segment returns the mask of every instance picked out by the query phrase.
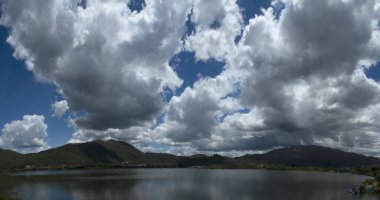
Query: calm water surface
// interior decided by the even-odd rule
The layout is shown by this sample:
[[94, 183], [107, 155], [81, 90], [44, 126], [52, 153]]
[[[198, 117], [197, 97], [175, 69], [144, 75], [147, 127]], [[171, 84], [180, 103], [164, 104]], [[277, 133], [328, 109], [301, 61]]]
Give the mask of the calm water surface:
[[370, 200], [380, 199], [380, 196], [370, 195], [354, 197], [347, 191], [350, 186], [358, 184], [369, 177], [346, 174], [307, 172], [273, 171], [267, 170], [219, 170], [197, 169], [113, 169], [109, 170], [92, 170], [58, 171], [27, 172], [5, 176], [0, 176], [0, 193], [7, 193], [14, 198], [24, 200], [75, 200], [120, 199], [147, 200], [151, 199], [158, 200], [193, 200], [200, 199], [221, 200], [225, 199], [238, 200], [309, 200], [347, 200], [351, 199]]

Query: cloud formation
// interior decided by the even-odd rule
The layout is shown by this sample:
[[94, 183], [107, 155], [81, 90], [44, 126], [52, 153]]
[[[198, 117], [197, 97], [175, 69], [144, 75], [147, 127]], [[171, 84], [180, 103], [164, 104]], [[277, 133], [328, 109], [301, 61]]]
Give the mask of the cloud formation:
[[37, 152], [49, 148], [47, 144], [47, 138], [48, 136], [47, 131], [48, 125], [43, 121], [45, 120], [44, 116], [38, 115], [25, 115], [22, 120], [16, 120], [9, 123], [5, 124], [0, 137], [0, 147], [5, 149], [9, 149], [17, 151], [24, 153]]
[[61, 100], [63, 101], [57, 101], [53, 104], [52, 105], [53, 112], [53, 116], [58, 118], [62, 118], [64, 114], [68, 111], [69, 108], [68, 103], [66, 100]]
[[11, 33], [7, 41], [14, 47], [16, 57], [24, 60], [28, 68], [40, 80], [54, 83], [70, 101], [70, 106], [73, 111], [85, 111], [85, 115], [77, 118], [75, 122], [78, 127], [86, 129], [104, 130], [108, 128], [126, 128], [136, 125], [142, 125], [153, 121], [164, 105], [160, 94], [166, 88], [173, 89], [181, 84], [180, 80], [168, 64], [168, 60], [179, 47], [184, 30], [184, 24], [190, 9], [189, 2], [184, 1], [180, 3], [148, 1], [144, 9], [139, 12], [130, 10], [128, 6], [129, 1], [106, 1], [96, 0], [88, 1], [85, 8], [78, 6], [78, 2], [70, 0], [58, 1], [51, 1], [41, 4], [37, 1], [21, 0], [2, 2], [2, 13], [1, 24], [11, 28]]
[[186, 38], [186, 49], [195, 51], [196, 58], [200, 60], [206, 60], [212, 58], [221, 61], [225, 60], [228, 53], [235, 48], [235, 37], [239, 35], [243, 27], [243, 21], [240, 8], [238, 6], [235, 0], [210, 0], [206, 1], [200, 0], [195, 0], [192, 10], [191, 21], [195, 26], [193, 33]]
[[[380, 59], [380, 0], [361, 1], [349, 0], [274, 0], [271, 7], [267, 8], [244, 24], [241, 10], [235, 0], [214, 0], [210, 1], [190, 0], [176, 2], [147, 0], [144, 7], [139, 12], [130, 10], [128, 0], [88, 0], [85, 6], [78, 6], [78, 2], [69, 0], [55, 0], [42, 4], [34, 0], [1, 0], [2, 17], [0, 22], [11, 30], [8, 42], [14, 47], [16, 58], [24, 60], [27, 66], [39, 80], [55, 84], [61, 93], [70, 103], [70, 110], [78, 113], [72, 120], [76, 130], [70, 142], [115, 138], [132, 142], [145, 148], [155, 150], [148, 145], [155, 142], [162, 151], [175, 152], [179, 154], [200, 151], [227, 152], [245, 152], [266, 150], [280, 146], [318, 144], [373, 155], [380, 155], [380, 125], [380, 83], [366, 76], [366, 69], [374, 67]], [[168, 91], [174, 94], [183, 82], [169, 64], [169, 59], [182, 51], [194, 51], [196, 60], [214, 59], [225, 63], [222, 72], [214, 78], [200, 77], [194, 84], [165, 102], [162, 96]], [[65, 104], [54, 106], [55, 117], [62, 116], [68, 108]], [[187, 27], [189, 22], [194, 30], [186, 34]]]
[[[189, 145], [195, 149], [208, 151], [257, 150], [271, 149], [277, 146], [318, 144], [375, 155], [378, 153], [380, 142], [378, 138], [380, 131], [379, 126], [371, 121], [379, 118], [373, 115], [374, 110], [379, 111], [380, 87], [379, 83], [366, 77], [364, 70], [373, 66], [379, 60], [380, 44], [378, 21], [380, 19], [378, 1], [357, 2], [353, 1], [326, 1], [317, 2], [305, 1], [283, 1], [283, 10], [277, 10], [272, 7], [263, 11], [263, 15], [251, 19], [245, 28], [240, 42], [226, 53], [226, 71], [213, 79], [201, 80], [197, 83], [208, 82], [202, 87], [195, 86], [178, 97], [174, 97], [169, 104], [169, 115], [165, 123], [159, 127], [173, 141], [184, 141], [183, 145]], [[220, 80], [230, 83], [234, 82], [235, 90], [240, 94], [228, 96], [233, 90], [223, 90], [210, 83]], [[170, 113], [172, 107], [182, 115], [173, 120]], [[224, 115], [221, 120], [215, 119], [221, 111]], [[193, 46], [194, 50], [203, 53], [204, 49]], [[222, 108], [226, 105], [231, 109], [226, 113]], [[202, 92], [205, 88], [210, 91], [205, 96]], [[208, 130], [199, 137], [200, 130]], [[186, 119], [186, 114], [191, 114], [192, 119]], [[238, 110], [247, 108], [248, 112], [242, 112]], [[204, 123], [200, 123], [194, 119], [200, 119]], [[213, 98], [206, 98], [210, 93]], [[194, 107], [201, 108], [198, 112]], [[274, 6], [280, 2], [273, 2]], [[190, 90], [193, 96], [188, 95]], [[198, 92], [199, 96], [193, 97]]]
[[240, 65], [249, 75], [243, 80], [241, 102], [245, 105], [260, 112], [264, 123], [265, 133], [263, 137], [272, 140], [269, 144], [285, 145], [290, 144], [312, 144], [321, 140], [329, 140], [333, 146], [361, 147], [366, 144], [379, 149], [377, 136], [373, 133], [379, 134], [379, 129], [367, 133], [368, 126], [374, 128], [375, 124], [363, 124], [357, 121], [358, 113], [367, 114], [369, 107], [373, 109], [373, 104], [379, 104], [380, 85], [364, 75], [364, 68], [369, 67], [379, 60], [380, 50], [379, 28], [377, 23], [379, 18], [378, 2], [372, 1], [361, 2], [353, 1], [326, 1], [286, 1], [280, 17], [276, 20], [272, 9], [268, 9], [263, 15], [252, 20], [245, 30], [240, 46], [240, 58], [249, 60], [250, 65]]

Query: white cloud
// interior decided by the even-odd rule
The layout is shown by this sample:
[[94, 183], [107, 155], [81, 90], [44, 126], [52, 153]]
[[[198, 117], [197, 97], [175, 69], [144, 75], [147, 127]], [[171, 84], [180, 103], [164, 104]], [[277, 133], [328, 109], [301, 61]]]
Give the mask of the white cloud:
[[90, 130], [79, 129], [79, 130], [75, 132], [69, 142], [70, 143], [80, 143], [88, 141], [101, 140], [108, 140], [113, 139], [118, 140], [127, 141], [131, 143], [139, 143], [141, 144], [146, 143], [151, 141], [149, 130], [149, 129], [145, 127], [134, 126], [126, 129], [111, 129], [111, 128], [104, 131]]
[[173, 70], [168, 64], [168, 60], [180, 47], [186, 19], [191, 7], [191, 1], [168, 2], [147, 1], [143, 10], [139, 12], [132, 12], [127, 5], [130, 1], [110, 1], [94, 0], [88, 1], [85, 9], [76, 5], [79, 1], [65, 0], [53, 0], [42, 4], [38, 1], [22, 0], [3, 1], [1, 24], [8, 26], [12, 31], [7, 41], [14, 47], [16, 57], [24, 60], [28, 67], [38, 79], [54, 83], [70, 102], [71, 111], [84, 111], [85, 115], [74, 119], [78, 127], [86, 129], [103, 130], [110, 128], [117, 128], [121, 129], [153, 122], [156, 115], [160, 112], [164, 105], [160, 94], [167, 88], [173, 89], [181, 84], [181, 81]]
[[206, 1], [202, 0], [195, 0], [194, 2], [193, 13], [191, 19], [195, 26], [195, 32], [186, 39], [186, 49], [195, 51], [196, 59], [205, 60], [212, 58], [222, 61], [225, 60], [229, 53], [233, 53], [233, 49], [235, 49], [235, 37], [239, 35], [243, 27], [243, 21], [240, 9], [236, 3], [236, 0], [210, 0]]
[[9, 123], [5, 124], [0, 137], [0, 147], [3, 148], [18, 151], [23, 153], [36, 152], [49, 148], [47, 141], [48, 136], [47, 131], [48, 126], [44, 121], [44, 116], [38, 115], [25, 115], [22, 120], [16, 120]]
[[[165, 143], [192, 147], [198, 150], [225, 152], [236, 150], [240, 151], [269, 149], [278, 146], [308, 144], [321, 144], [321, 141], [333, 141], [330, 146], [345, 149], [352, 148], [362, 153], [373, 154], [379, 147], [380, 130], [374, 121], [378, 116], [373, 116], [373, 109], [378, 109], [380, 95], [379, 84], [367, 78], [360, 63], [370, 60], [366, 67], [379, 60], [379, 30], [377, 24], [379, 17], [378, 11], [374, 9], [374, 2], [338, 1], [286, 1], [281, 14], [276, 18], [271, 7], [263, 15], [253, 18], [244, 29], [243, 36], [239, 44], [221, 48], [212, 43], [214, 54], [204, 52], [209, 42], [199, 39], [201, 45], [189, 44], [200, 59], [219, 58], [218, 50], [223, 49], [227, 52], [222, 56], [226, 61], [226, 71], [213, 79], [201, 80], [178, 97], [174, 97], [169, 104], [168, 116], [163, 124], [155, 130], [170, 139], [161, 140]], [[232, 85], [241, 91], [240, 96], [226, 98], [222, 96], [232, 93], [233, 89], [224, 90], [212, 84], [213, 80], [223, 80], [226, 86], [234, 82], [241, 86]], [[198, 30], [202, 28], [213, 30], [207, 26], [214, 20], [207, 14], [196, 19], [204, 20], [204, 24], [198, 22]], [[251, 110], [247, 113], [241, 113], [236, 111], [245, 107]], [[217, 123], [214, 119], [222, 117], [222, 122]], [[217, 42], [223, 41], [223, 37], [218, 37]], [[188, 40], [195, 38], [196, 32]]]
[[[379, 104], [379, 84], [366, 77], [360, 64], [362, 60], [379, 60], [379, 28], [373, 24], [379, 20], [379, 12], [373, 8], [375, 1], [358, 2], [354, 1], [338, 1], [286, 1], [284, 9], [278, 19], [275, 19], [272, 9], [268, 9], [264, 15], [251, 20], [245, 31], [239, 46], [238, 58], [249, 61], [242, 64], [237, 63], [236, 66], [246, 73], [242, 83], [242, 95], [241, 100], [244, 105], [260, 112], [265, 127], [264, 136], [252, 140], [250, 149], [258, 141], [269, 146], [306, 143], [311, 144], [321, 140], [328, 140], [335, 141], [339, 148], [350, 147], [354, 149], [363, 147], [367, 144], [372, 144], [370, 148], [380, 148], [376, 145], [380, 131], [374, 123], [355, 123], [355, 119], [359, 113], [369, 115], [368, 108], [375, 104]], [[369, 136], [367, 132], [369, 128], [378, 134]]]
[[[380, 129], [378, 125], [380, 109], [380, 83], [366, 77], [364, 69], [372, 67], [380, 58], [380, 33], [378, 25], [380, 14], [380, 0], [357, 1], [351, 0], [293, 0], [275, 1], [273, 5], [283, 4], [284, 8], [280, 11], [275, 8], [269, 8], [259, 15], [251, 19], [244, 28], [240, 9], [234, 0], [214, 0], [210, 1], [192, 0], [173, 2], [147, 0], [144, 9], [139, 12], [131, 12], [126, 5], [129, 1], [116, 0], [112, 1], [89, 0], [86, 9], [77, 6], [77, 2], [69, 0], [55, 0], [42, 4], [34, 0], [3, 0], [1, 24], [8, 26], [12, 30], [8, 41], [15, 49], [15, 56], [24, 61], [37, 78], [54, 83], [69, 102], [72, 111], [84, 111], [85, 115], [71, 119], [76, 130], [70, 142], [77, 142], [98, 139], [122, 139], [151, 150], [147, 144], [153, 142], [170, 146], [165, 150], [185, 154], [198, 151], [207, 152], [221, 152], [225, 154], [270, 149], [278, 146], [302, 144], [322, 144], [369, 154], [376, 154], [380, 147]], [[173, 55], [184, 49], [195, 52], [196, 59], [204, 60], [215, 59], [226, 63], [221, 74], [213, 78], [202, 78], [166, 103], [162, 99], [161, 94], [168, 88], [174, 91], [183, 81], [167, 63]], [[184, 38], [185, 23], [190, 12], [195, 31]], [[62, 116], [68, 106], [58, 105], [53, 107], [57, 117]], [[162, 123], [156, 124], [156, 116], [165, 115]], [[235, 38], [242, 32], [241, 41], [236, 45]]]
[[65, 113], [66, 113], [69, 108], [68, 103], [66, 100], [61, 100], [63, 101], [56, 101], [53, 105], [52, 103], [53, 112], [53, 116], [58, 118], [62, 118]]

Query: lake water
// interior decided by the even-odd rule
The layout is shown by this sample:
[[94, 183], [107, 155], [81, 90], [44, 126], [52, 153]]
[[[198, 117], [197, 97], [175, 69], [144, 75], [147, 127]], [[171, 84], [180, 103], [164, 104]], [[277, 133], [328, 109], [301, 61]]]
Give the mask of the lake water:
[[217, 200], [288, 200], [341, 200], [356, 199], [369, 200], [380, 199], [379, 196], [369, 195], [354, 198], [348, 191], [349, 187], [360, 183], [369, 177], [345, 174], [306, 172], [258, 170], [229, 170], [189, 169], [111, 169], [107, 170], [83, 170], [26, 172], [0, 177], [0, 193], [7, 193], [14, 198], [24, 200], [83, 200], [87, 199], [96, 200], [125, 199], [140, 200], [194, 200], [198, 199]]

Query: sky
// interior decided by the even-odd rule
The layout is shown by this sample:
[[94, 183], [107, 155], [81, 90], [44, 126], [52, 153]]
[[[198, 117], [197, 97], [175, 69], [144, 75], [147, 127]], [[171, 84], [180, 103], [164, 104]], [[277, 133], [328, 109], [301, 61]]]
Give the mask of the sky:
[[37, 0], [0, 0], [0, 148], [13, 150], [23, 153], [36, 152], [69, 143], [114, 139], [124, 141], [134, 145], [143, 151], [172, 153], [178, 155], [188, 155], [200, 153], [236, 156], [248, 153], [258, 153], [285, 146], [298, 145], [320, 145], [373, 156], [380, 156], [380, 4], [380, 0], [357, 1], [353, 0], [207, 0], [158, 1], [154, 0], [53, 0], [42, 3]]

